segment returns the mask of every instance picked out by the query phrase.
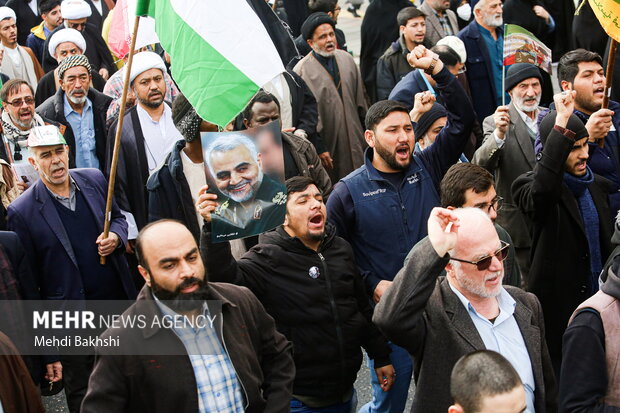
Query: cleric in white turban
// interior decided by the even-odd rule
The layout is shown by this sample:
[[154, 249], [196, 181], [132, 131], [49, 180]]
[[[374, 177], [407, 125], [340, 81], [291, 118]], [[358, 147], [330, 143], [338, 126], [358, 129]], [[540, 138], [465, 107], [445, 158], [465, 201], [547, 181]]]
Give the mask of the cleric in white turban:
[[142, 73], [148, 70], [156, 68], [161, 70], [162, 74], [166, 71], [166, 67], [164, 62], [161, 57], [157, 54], [149, 51], [144, 51], [146, 52], [141, 52], [134, 55], [133, 60], [132, 66], [130, 74], [130, 86], [136, 77]]
[[52, 56], [58, 60], [59, 56], [56, 55], [56, 49], [60, 44], [69, 42], [72, 43], [80, 49], [80, 54], [84, 54], [87, 48], [85, 39], [82, 34], [78, 31], [74, 29], [69, 28], [65, 28], [55, 32], [50, 36], [48, 47], [48, 51]]
[[91, 8], [85, 1], [81, 0], [64, 0], [61, 4], [61, 15], [65, 21], [69, 20], [73, 20], [87, 18], [91, 16], [92, 12]]

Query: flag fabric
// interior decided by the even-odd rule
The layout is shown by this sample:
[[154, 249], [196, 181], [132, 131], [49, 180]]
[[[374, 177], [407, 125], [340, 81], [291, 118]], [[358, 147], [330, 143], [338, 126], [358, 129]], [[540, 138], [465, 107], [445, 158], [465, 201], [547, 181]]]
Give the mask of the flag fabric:
[[589, 3], [595, 15], [608, 35], [618, 42], [620, 42], [620, 0], [589, 0]]
[[532, 33], [517, 25], [510, 24], [506, 24], [504, 31], [504, 40], [503, 63], [505, 67], [517, 63], [528, 63], [533, 64], [541, 68], [550, 74], [552, 73], [552, 52], [545, 44], [535, 37]]
[[[137, 0], [118, 0], [113, 11], [112, 20], [108, 37], [108, 46], [116, 57], [123, 58], [128, 55], [131, 42], [132, 31], [134, 23]], [[149, 17], [141, 17], [139, 24], [136, 42], [136, 50], [151, 44], [155, 44], [160, 42], [155, 31], [155, 22], [153, 18]]]
[[281, 58], [263, 24], [246, 0], [138, 0], [137, 15], [154, 17], [155, 28], [164, 49], [171, 57], [171, 70], [176, 83], [200, 116], [205, 120], [224, 127], [241, 111], [260, 88], [285, 70]]

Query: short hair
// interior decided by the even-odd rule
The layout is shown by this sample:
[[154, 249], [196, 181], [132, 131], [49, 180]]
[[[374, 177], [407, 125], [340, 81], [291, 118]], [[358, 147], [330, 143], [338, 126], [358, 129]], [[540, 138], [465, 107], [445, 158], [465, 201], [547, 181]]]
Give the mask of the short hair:
[[406, 7], [400, 10], [397, 15], [397, 22], [399, 26], [406, 26], [407, 22], [411, 19], [419, 17], [426, 17], [426, 14], [414, 6], [409, 6], [411, 7]]
[[38, 9], [40, 15], [48, 13], [55, 8], [55, 7], [60, 6], [61, 1], [59, 0], [44, 0], [39, 3]]
[[185, 226], [181, 221], [175, 219], [165, 218], [149, 223], [142, 228], [139, 232], [136, 239], [135, 246], [135, 253], [138, 264], [148, 270], [149, 268], [144, 257], [143, 248], [143, 242], [144, 234], [151, 228], [160, 224], [168, 222], [176, 223]]
[[566, 81], [573, 84], [575, 78], [579, 71], [578, 64], [582, 62], [596, 62], [603, 66], [603, 62], [601, 57], [598, 53], [579, 48], [565, 53], [560, 59], [558, 65], [558, 81], [561, 89], [561, 82]]
[[393, 100], [383, 100], [377, 102], [371, 106], [368, 110], [366, 114], [365, 121], [365, 126], [367, 130], [375, 130], [376, 126], [392, 112], [403, 112], [409, 115], [409, 110], [401, 103], [397, 101]]
[[210, 161], [212, 153], [217, 152], [228, 152], [242, 146], [247, 148], [255, 162], [258, 162], [258, 151], [255, 143], [248, 137], [240, 133], [233, 133], [231, 134], [224, 134], [214, 140], [207, 148], [205, 152], [205, 159], [213, 178], [216, 178], [215, 172]]
[[483, 8], [486, 4], [487, 0], [480, 0], [474, 5], [473, 9], [474, 11]]
[[243, 119], [251, 120], [252, 116], [252, 110], [255, 103], [263, 103], [267, 104], [268, 103], [275, 102], [280, 112], [280, 104], [277, 98], [272, 94], [261, 89], [256, 93], [256, 94], [245, 107], [242, 113]]
[[476, 413], [480, 408], [483, 397], [493, 396], [510, 392], [522, 384], [520, 377], [510, 362], [499, 353], [488, 350], [480, 350], [468, 354], [460, 358], [454, 366], [451, 374], [450, 389], [453, 400], [461, 406], [466, 413]]
[[436, 45], [431, 48], [432, 52], [436, 53], [441, 61], [447, 66], [451, 66], [451, 67], [455, 66], [459, 63], [462, 63], [459, 55], [454, 49], [447, 45]]
[[440, 184], [441, 202], [441, 206], [445, 208], [451, 206], [457, 208], [461, 207], [466, 203], [465, 194], [468, 189], [472, 189], [476, 193], [482, 193], [488, 191], [494, 184], [494, 178], [487, 170], [477, 165], [470, 163], [465, 162], [458, 163], [450, 167], [442, 179]]
[[314, 12], [334, 13], [339, 0], [309, 0], [308, 3], [309, 14], [316, 13]]
[[27, 85], [31, 92], [34, 98], [35, 93], [31, 85], [26, 81], [22, 79], [11, 79], [5, 83], [0, 90], [0, 101], [8, 103], [9, 96], [19, 92], [23, 84]]
[[315, 185], [319, 191], [321, 191], [319, 187], [315, 181], [311, 177], [305, 176], [295, 176], [286, 180], [285, 182], [287, 193], [289, 196], [294, 193], [302, 192], [311, 185]]

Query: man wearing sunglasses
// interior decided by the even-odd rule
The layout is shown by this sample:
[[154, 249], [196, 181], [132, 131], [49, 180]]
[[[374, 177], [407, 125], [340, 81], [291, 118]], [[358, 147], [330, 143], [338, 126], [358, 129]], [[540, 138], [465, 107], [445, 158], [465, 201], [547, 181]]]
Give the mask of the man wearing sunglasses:
[[465, 208], [453, 210], [434, 208], [428, 221], [428, 236], [415, 245], [407, 257], [405, 263], [375, 309], [373, 321], [391, 341], [407, 350], [414, 359], [416, 387], [412, 410], [428, 413], [445, 413], [451, 404], [450, 385], [450, 372], [460, 357], [473, 351], [487, 349], [500, 353], [510, 362], [520, 376], [526, 395], [527, 412], [556, 412], [556, 389], [553, 371], [545, 340], [543, 316], [540, 304], [535, 296], [518, 288], [501, 285], [504, 274], [503, 262], [508, 253], [509, 245], [500, 240], [489, 216], [478, 208]]

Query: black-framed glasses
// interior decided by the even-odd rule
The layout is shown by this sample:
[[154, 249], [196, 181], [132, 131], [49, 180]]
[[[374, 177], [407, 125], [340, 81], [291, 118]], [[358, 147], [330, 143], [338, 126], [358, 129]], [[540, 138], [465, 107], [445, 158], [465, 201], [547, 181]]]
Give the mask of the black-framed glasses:
[[27, 105], [33, 105], [35, 102], [34, 98], [30, 97], [27, 97], [23, 99], [16, 99], [10, 102], [6, 102], [16, 108], [17, 108], [21, 107], [25, 102]]
[[510, 244], [500, 240], [501, 247], [496, 251], [492, 254], [484, 257], [476, 261], [472, 261], [455, 258], [451, 257], [450, 259], [455, 261], [467, 263], [477, 266], [478, 271], [483, 271], [487, 270], [490, 266], [492, 262], [493, 257], [495, 257], [501, 262], [506, 259], [509, 249]]
[[480, 204], [475, 206], [488, 214], [488, 212], [489, 214], [491, 209], [494, 209], [497, 213], [502, 207], [504, 199], [500, 196], [498, 196], [489, 204]]

